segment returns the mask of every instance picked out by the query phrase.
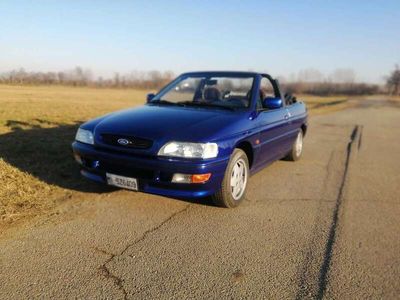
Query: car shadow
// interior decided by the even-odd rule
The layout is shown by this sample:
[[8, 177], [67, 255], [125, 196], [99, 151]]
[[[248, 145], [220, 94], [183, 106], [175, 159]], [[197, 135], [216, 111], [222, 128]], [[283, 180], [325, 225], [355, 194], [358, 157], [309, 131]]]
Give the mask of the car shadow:
[[[73, 124], [54, 123], [39, 119], [36, 119], [29, 123], [13, 120], [8, 120], [5, 125], [10, 128], [10, 132], [0, 135], [0, 159], [23, 172], [29, 173], [31, 175], [48, 184], [58, 186], [67, 189], [81, 192], [98, 193], [112, 192], [119, 189], [91, 181], [81, 176], [78, 165], [73, 158], [71, 144], [74, 139], [77, 130], [82, 121], [77, 121]], [[212, 205], [211, 199], [195, 199], [171, 198], [178, 200], [194, 203], [200, 203], [206, 205]]]
[[5, 125], [10, 128], [10, 132], [0, 135], [0, 158], [12, 166], [35, 177], [44, 182], [64, 188], [84, 192], [106, 192], [111, 190], [109, 187], [90, 182], [82, 179], [78, 166], [73, 159], [71, 145], [78, 127], [81, 122], [76, 122], [73, 124], [61, 124], [45, 121], [37, 118], [30, 123], [13, 120], [8, 120]]

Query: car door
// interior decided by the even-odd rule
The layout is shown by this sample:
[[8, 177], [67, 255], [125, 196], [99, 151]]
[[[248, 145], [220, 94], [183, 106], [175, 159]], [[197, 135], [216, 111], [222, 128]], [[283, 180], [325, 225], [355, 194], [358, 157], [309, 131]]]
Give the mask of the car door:
[[262, 164], [273, 161], [281, 157], [282, 157], [283, 148], [282, 145], [283, 139], [287, 130], [287, 122], [285, 118], [286, 112], [285, 108], [279, 108], [281, 109], [267, 110], [260, 111], [258, 117], [258, 127], [260, 134], [260, 150], [259, 157], [258, 161]]
[[260, 94], [257, 107], [257, 126], [260, 138], [260, 148], [257, 161], [257, 164], [264, 164], [281, 158], [286, 154], [288, 143], [287, 135], [289, 130], [290, 114], [284, 105], [282, 107], [274, 109], [268, 109], [262, 106], [262, 100], [268, 96], [270, 97], [274, 97], [278, 96], [276, 90], [269, 79], [263, 76], [260, 83]]
[[288, 135], [287, 142], [285, 146], [288, 151], [292, 148], [293, 143], [294, 143], [298, 133], [301, 129], [301, 126], [305, 123], [306, 113], [304, 108], [304, 104], [297, 102], [292, 102], [290, 103], [286, 103], [285, 107], [287, 111], [288, 117]]

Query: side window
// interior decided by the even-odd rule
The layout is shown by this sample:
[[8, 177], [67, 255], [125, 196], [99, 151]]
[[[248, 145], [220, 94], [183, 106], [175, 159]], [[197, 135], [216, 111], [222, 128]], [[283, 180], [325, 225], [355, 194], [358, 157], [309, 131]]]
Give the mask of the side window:
[[263, 100], [267, 97], [275, 97], [275, 93], [272, 84], [268, 78], [263, 77], [261, 80], [260, 84], [260, 88], [259, 97], [257, 103], [257, 109], [263, 109], [263, 104], [262, 106]]

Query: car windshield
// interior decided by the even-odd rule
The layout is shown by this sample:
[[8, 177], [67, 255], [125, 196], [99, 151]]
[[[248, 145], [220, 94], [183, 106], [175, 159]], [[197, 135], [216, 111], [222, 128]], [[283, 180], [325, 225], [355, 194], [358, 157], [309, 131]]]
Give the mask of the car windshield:
[[207, 108], [219, 108], [230, 109], [247, 108], [250, 104], [251, 94], [254, 78], [251, 76], [246, 77], [232, 76], [182, 76], [173, 82], [152, 99], [151, 103], [157, 103], [169, 105], [178, 105], [199, 106]]

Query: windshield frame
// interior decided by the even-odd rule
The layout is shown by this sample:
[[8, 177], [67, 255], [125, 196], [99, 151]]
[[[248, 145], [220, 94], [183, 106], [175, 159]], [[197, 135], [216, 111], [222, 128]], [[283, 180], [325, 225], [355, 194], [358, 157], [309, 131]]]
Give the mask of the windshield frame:
[[[198, 73], [186, 73], [179, 76], [164, 87], [154, 96], [152, 100], [147, 103], [150, 104], [156, 104], [163, 100], [162, 97], [174, 87], [177, 84], [183, 80], [190, 78], [203, 78], [207, 79], [215, 77], [238, 78], [238, 79], [243, 78], [247, 78], [252, 79], [252, 82], [250, 90], [249, 102], [248, 106], [244, 107], [230, 107], [234, 110], [241, 110], [239, 111], [250, 110], [253, 106], [254, 90], [257, 83], [257, 78], [258, 78], [257, 74], [252, 73], [240, 72], [200, 72]], [[216, 107], [209, 106], [209, 109], [218, 109], [217, 105]], [[176, 105], [179, 106], [179, 102], [176, 103]], [[195, 107], [194, 105], [189, 107]]]

